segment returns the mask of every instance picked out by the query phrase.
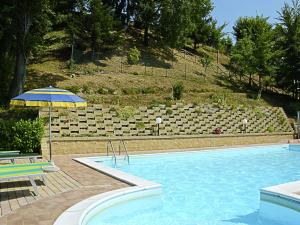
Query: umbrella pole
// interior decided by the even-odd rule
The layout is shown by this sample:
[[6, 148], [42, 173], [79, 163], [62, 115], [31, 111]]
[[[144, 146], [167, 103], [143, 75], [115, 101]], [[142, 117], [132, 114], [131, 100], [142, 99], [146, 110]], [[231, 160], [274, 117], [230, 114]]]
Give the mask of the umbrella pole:
[[51, 128], [52, 124], [51, 126], [52, 122], [52, 118], [51, 120], [52, 114], [51, 116], [52, 112], [51, 113], [52, 109], [51, 104], [49, 107], [49, 148], [50, 162], [52, 162], [52, 142], [51, 144], [52, 140]]

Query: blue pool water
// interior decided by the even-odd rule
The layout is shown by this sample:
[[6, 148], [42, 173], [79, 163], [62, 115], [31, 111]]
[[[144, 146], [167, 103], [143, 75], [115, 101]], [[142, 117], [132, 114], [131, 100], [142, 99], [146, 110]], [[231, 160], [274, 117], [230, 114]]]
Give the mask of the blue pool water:
[[[237, 149], [215, 150], [181, 153], [174, 153], [151, 155], [131, 156], [129, 165], [119, 162], [117, 168], [125, 172], [136, 175], [163, 185], [163, 193], [159, 196], [143, 198], [127, 202], [105, 210], [89, 220], [88, 225], [277, 225], [273, 222], [262, 221], [259, 216], [259, 192], [261, 188], [291, 181], [300, 180], [300, 151], [288, 151], [288, 145], [278, 145], [276, 146], [250, 147]], [[112, 162], [108, 160], [105, 165], [112, 166]]]

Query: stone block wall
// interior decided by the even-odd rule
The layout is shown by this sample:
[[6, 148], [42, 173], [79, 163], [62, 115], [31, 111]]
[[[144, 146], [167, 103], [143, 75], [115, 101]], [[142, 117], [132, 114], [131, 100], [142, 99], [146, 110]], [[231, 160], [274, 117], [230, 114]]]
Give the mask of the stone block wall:
[[[119, 137], [142, 136], [148, 136], [157, 135], [157, 128], [155, 120], [158, 116], [162, 118], [162, 124], [160, 124], [160, 135], [164, 136], [183, 135], [206, 135], [213, 134], [215, 129], [219, 127], [223, 134], [256, 133], [269, 133], [294, 132], [282, 108], [270, 107], [260, 107], [254, 108], [221, 106], [213, 105], [195, 105], [191, 104], [187, 105], [177, 104], [170, 106], [160, 105], [156, 107], [140, 107], [134, 110], [127, 118], [121, 117], [115, 107], [106, 108], [100, 105], [96, 105], [80, 109], [73, 108], [69, 109], [59, 108], [53, 109], [52, 118], [52, 133], [54, 137]], [[48, 117], [48, 108], [40, 109], [40, 117]], [[247, 127], [245, 132], [243, 125], [243, 119], [248, 119]]]
[[[156, 151], [167, 151], [165, 150], [178, 151], [189, 150], [193, 149], [198, 150], [204, 148], [208, 148], [236, 146], [258, 144], [260, 145], [274, 143], [287, 143], [289, 139], [293, 138], [293, 134], [283, 133], [278, 133], [276, 134], [248, 134], [226, 135], [225, 134], [219, 135], [199, 135], [177, 136], [146, 136], [122, 138], [127, 146], [129, 154], [132, 154], [136, 152], [147, 151], [155, 152]], [[118, 137], [65, 137], [61, 138], [55, 138], [52, 142], [52, 152], [54, 155], [77, 154], [106, 154], [106, 149], [108, 140], [111, 140], [116, 151], [118, 152], [119, 141]], [[48, 138], [44, 138], [42, 142], [42, 152], [43, 156], [48, 157], [49, 153]], [[122, 150], [122, 155], [125, 155]], [[113, 153], [109, 152], [110, 156]]]

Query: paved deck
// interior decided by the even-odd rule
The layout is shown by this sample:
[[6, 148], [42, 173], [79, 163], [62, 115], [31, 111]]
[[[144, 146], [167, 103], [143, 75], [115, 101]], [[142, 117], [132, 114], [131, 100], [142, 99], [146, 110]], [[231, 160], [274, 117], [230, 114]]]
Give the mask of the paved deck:
[[72, 160], [73, 156], [55, 156], [54, 158], [55, 164], [61, 168], [61, 171], [47, 174], [46, 186], [42, 181], [37, 180], [38, 189], [41, 195], [35, 197], [30, 181], [24, 180], [13, 182], [5, 182], [0, 184], [0, 208], [1, 210], [0, 225], [52, 225], [57, 217], [65, 210], [76, 203], [84, 199], [94, 195], [128, 186], [128, 185], [98, 172], [76, 162]]

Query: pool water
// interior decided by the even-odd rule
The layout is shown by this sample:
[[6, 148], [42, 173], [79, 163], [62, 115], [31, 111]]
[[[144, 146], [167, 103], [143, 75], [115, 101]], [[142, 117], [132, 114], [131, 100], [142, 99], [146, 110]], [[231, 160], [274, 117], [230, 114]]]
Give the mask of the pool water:
[[[148, 197], [130, 201], [105, 210], [101, 213], [91, 218], [87, 225], [234, 225], [277, 225], [273, 222], [263, 221], [259, 216], [260, 194], [260, 188], [292, 181], [300, 180], [300, 151], [288, 151], [288, 145], [274, 145], [272, 146], [254, 147], [179, 153], [156, 154], [151, 155], [131, 156], [129, 165], [120, 161], [118, 163], [117, 168], [125, 172], [136, 175], [163, 185], [163, 192], [160, 196]], [[105, 164], [112, 167], [112, 162], [108, 159]]]

